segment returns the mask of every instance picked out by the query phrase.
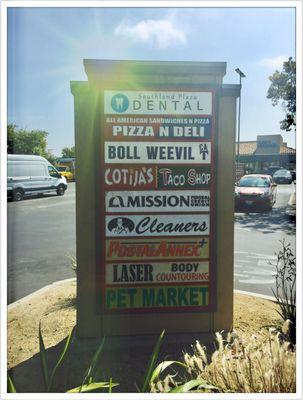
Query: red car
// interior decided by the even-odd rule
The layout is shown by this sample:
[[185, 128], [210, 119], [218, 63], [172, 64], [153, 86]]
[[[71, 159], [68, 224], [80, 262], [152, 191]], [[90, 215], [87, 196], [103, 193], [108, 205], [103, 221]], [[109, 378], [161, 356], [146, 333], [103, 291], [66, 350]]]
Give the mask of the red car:
[[262, 175], [253, 174], [249, 175], [246, 175], [241, 178], [236, 185], [235, 190], [235, 211], [245, 210], [250, 209], [254, 209], [271, 211], [273, 206], [276, 201], [276, 194], [277, 184], [273, 180], [273, 178], [269, 175]]

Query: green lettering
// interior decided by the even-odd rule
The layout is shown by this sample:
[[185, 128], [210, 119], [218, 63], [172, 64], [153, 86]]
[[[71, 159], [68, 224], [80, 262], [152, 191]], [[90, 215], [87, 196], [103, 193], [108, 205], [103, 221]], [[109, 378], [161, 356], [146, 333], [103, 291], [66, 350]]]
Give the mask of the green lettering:
[[143, 303], [143, 307], [155, 306], [155, 293], [154, 289], [152, 289], [144, 288], [142, 292]]
[[165, 289], [161, 288], [159, 288], [157, 294], [157, 306], [164, 306], [166, 305], [165, 294]]
[[176, 296], [177, 292], [176, 288], [168, 288], [167, 291], [167, 302], [168, 306], [177, 306], [177, 301]]
[[178, 304], [179, 306], [184, 305], [188, 306], [188, 300], [186, 296], [187, 296], [188, 288], [178, 288]]
[[134, 307], [135, 305], [135, 296], [137, 293], [137, 289], [133, 288], [129, 288], [128, 291], [130, 304], [130, 308]]
[[191, 287], [190, 290], [190, 305], [193, 306], [199, 305], [199, 297], [198, 299], [199, 292], [199, 288], [195, 287]]
[[116, 295], [114, 290], [107, 290], [106, 297], [106, 307], [110, 309], [112, 308], [112, 304], [116, 299]]
[[208, 305], [208, 288], [206, 287], [201, 287], [200, 290], [202, 297], [202, 304], [200, 305]]
[[127, 306], [126, 301], [126, 290], [124, 289], [118, 289], [117, 292], [117, 308], [125, 308]]

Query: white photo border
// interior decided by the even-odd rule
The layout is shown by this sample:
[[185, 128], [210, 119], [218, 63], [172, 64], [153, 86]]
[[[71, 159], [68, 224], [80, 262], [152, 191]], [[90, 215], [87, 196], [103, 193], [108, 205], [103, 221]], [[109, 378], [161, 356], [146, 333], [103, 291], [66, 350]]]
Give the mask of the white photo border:
[[[1, 300], [1, 376], [0, 384], [1, 388], [0, 398], [4, 400], [22, 399], [27, 400], [93, 399], [164, 399], [205, 399], [209, 400], [216, 399], [229, 399], [276, 400], [298, 400], [303, 398], [302, 385], [302, 322], [303, 318], [302, 307], [302, 289], [303, 285], [302, 262], [302, 176], [302, 89], [303, 85], [302, 80], [303, 73], [302, 68], [302, 1], [289, 0], [285, 1], [265, 0], [245, 1], [241, 0], [209, 1], [123, 1], [88, 1], [36, 0], [28, 1], [2, 0], [1, 5], [1, 125], [0, 146], [1, 150], [0, 157], [0, 199], [1, 203], [0, 212], [0, 232]], [[7, 393], [7, 268], [7, 234], [6, 230], [7, 224], [6, 160], [7, 118], [7, 9], [17, 7], [45, 7], [58, 8], [62, 7], [71, 8], [79, 7], [84, 8], [94, 7], [107, 8], [142, 8], [146, 7], [159, 8], [173, 7], [178, 8], [249, 8], [253, 7], [260, 8], [296, 8], [296, 51], [297, 73], [297, 132], [296, 139], [297, 161], [297, 214], [296, 237], [297, 283], [297, 388], [296, 393], [285, 393], [222, 394], [199, 393], [175, 394], [147, 394], [133, 393], [91, 394], [43, 393]]]

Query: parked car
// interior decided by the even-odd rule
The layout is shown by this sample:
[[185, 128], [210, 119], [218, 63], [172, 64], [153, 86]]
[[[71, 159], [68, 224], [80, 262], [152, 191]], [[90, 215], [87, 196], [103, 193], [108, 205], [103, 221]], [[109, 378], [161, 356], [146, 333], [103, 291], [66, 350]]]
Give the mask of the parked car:
[[57, 195], [62, 196], [67, 188], [67, 182], [65, 177], [62, 177], [55, 167], [44, 158], [40, 156], [32, 155], [8, 155], [7, 162], [7, 193], [8, 197], [16, 201], [22, 200], [24, 196], [27, 196], [52, 192], [56, 191]]
[[[59, 167], [68, 167], [69, 170], [72, 174], [72, 180], [74, 181], [76, 178], [76, 162], [74, 157], [59, 157], [61, 158], [57, 158], [55, 163], [55, 167], [59, 170]], [[67, 179], [69, 179], [68, 176]]]
[[290, 172], [292, 176], [292, 180], [295, 181], [296, 181], [296, 171], [294, 170], [289, 170], [289, 172]]
[[266, 173], [267, 174], [271, 175], [272, 176], [273, 176], [275, 172], [281, 169], [281, 166], [271, 166], [267, 168]]
[[238, 211], [245, 209], [271, 210], [276, 201], [276, 190], [277, 186], [270, 175], [249, 174], [242, 177], [236, 185], [235, 190], [235, 210]]
[[287, 206], [285, 210], [285, 214], [292, 220], [295, 220], [296, 218], [296, 191], [290, 195], [290, 197]]
[[61, 165], [56, 165], [56, 169], [58, 170], [61, 175], [65, 177], [67, 181], [74, 181], [74, 174], [72, 170], [71, 170], [69, 166]]
[[288, 170], [284, 169], [280, 169], [274, 173], [273, 178], [275, 183], [284, 184], [291, 184], [293, 180], [291, 173]]

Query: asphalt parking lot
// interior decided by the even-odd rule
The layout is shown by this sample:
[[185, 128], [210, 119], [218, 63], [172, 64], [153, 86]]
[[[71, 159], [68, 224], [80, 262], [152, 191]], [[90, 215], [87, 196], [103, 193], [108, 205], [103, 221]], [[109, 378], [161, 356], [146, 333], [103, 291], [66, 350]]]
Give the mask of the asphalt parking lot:
[[272, 296], [272, 287], [274, 287], [274, 279], [273, 275], [275, 270], [274, 265], [277, 258], [275, 254], [281, 249], [281, 241], [285, 240], [285, 243], [289, 243], [295, 253], [296, 239], [296, 224], [285, 215], [285, 209], [290, 196], [295, 189], [294, 184], [289, 185], [278, 185], [277, 190], [277, 200], [271, 212], [247, 213], [235, 213], [235, 251], [234, 278], [235, 288], [241, 290]]

